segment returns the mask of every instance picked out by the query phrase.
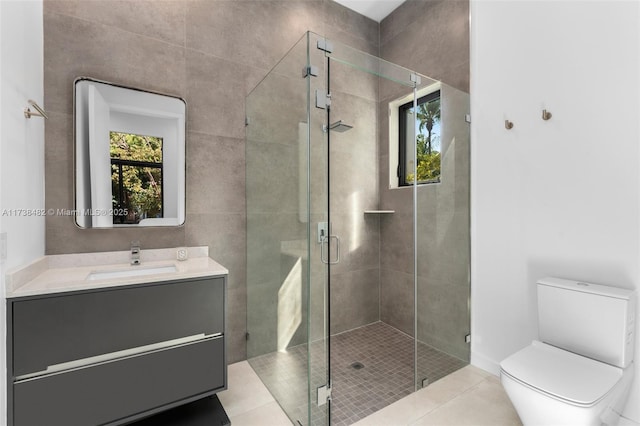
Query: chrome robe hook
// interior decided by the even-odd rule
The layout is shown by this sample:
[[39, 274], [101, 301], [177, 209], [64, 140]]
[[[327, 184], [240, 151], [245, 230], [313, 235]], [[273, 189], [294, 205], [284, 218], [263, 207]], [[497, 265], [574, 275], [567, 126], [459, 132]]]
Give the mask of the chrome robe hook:
[[42, 118], [48, 119], [48, 117], [44, 110], [34, 101], [30, 99], [28, 101], [29, 105], [33, 107], [38, 112], [34, 112], [28, 107], [27, 106], [24, 110], [24, 114], [25, 118], [30, 118], [33, 116], [44, 117]]

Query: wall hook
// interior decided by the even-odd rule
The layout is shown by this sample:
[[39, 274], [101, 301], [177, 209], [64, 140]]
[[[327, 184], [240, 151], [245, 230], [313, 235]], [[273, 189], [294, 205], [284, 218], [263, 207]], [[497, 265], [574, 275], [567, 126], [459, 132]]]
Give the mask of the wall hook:
[[28, 100], [29, 105], [33, 107], [38, 112], [32, 112], [28, 106], [24, 110], [24, 114], [25, 118], [30, 118], [33, 116], [44, 117], [42, 118], [48, 119], [48, 117], [44, 110], [34, 101], [32, 100]]
[[505, 128], [508, 130], [512, 129], [514, 127], [514, 123], [508, 120], [505, 120]]
[[542, 119], [546, 121], [550, 119], [552, 116], [552, 114], [545, 109], [543, 109], [542, 114]]

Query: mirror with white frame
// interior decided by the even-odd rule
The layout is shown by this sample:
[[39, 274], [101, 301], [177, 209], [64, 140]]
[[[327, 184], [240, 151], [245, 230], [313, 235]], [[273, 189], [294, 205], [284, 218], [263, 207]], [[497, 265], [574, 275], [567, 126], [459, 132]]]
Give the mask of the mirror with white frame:
[[81, 76], [74, 83], [75, 164], [75, 212], [76, 224], [82, 228], [108, 228], [132, 226], [181, 226], [185, 220], [185, 146], [186, 102], [180, 98], [122, 86]]

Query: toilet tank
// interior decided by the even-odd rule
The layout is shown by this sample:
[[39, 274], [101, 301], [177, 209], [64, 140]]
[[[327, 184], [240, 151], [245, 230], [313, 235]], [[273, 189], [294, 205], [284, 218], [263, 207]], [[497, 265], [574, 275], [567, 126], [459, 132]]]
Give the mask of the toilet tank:
[[636, 291], [557, 278], [547, 277], [537, 282], [538, 294], [539, 338], [544, 342], [563, 349], [622, 368], [627, 367], [633, 359], [636, 298]]

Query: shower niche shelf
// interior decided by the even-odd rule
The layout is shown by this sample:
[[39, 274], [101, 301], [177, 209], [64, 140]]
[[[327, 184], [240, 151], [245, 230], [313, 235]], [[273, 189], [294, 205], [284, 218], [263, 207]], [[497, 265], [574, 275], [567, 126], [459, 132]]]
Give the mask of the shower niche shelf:
[[365, 210], [364, 213], [367, 214], [391, 214], [395, 213], [395, 210], [376, 210], [370, 209], [372, 210]]

